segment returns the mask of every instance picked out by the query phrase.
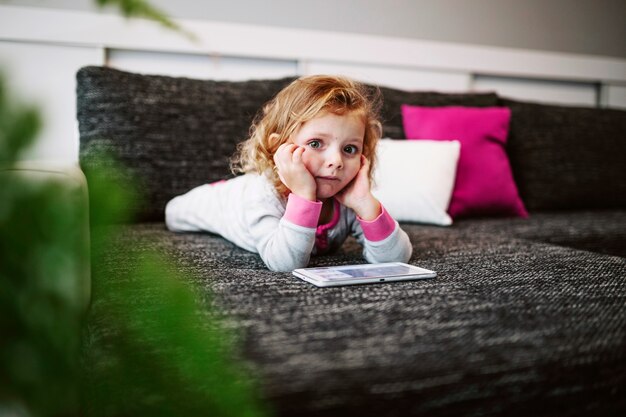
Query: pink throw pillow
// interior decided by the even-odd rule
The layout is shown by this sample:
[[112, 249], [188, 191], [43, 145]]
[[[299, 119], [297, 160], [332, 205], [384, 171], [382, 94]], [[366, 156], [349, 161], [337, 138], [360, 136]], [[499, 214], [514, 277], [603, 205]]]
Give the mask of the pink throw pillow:
[[511, 114], [510, 109], [503, 107], [488, 107], [484, 108], [455, 106], [447, 107], [427, 107], [402, 105], [402, 114], [405, 133], [409, 139], [456, 140], [461, 141], [461, 150], [458, 164], [455, 184], [448, 211], [452, 218], [487, 215], [496, 215], [529, 217], [520, 197], [514, 180], [505, 147]]

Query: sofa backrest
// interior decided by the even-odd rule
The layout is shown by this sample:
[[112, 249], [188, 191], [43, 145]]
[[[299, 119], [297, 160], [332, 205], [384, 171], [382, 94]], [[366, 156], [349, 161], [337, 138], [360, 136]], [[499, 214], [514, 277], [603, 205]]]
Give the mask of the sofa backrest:
[[102, 67], [84, 67], [77, 74], [77, 109], [80, 137], [80, 164], [85, 170], [101, 161], [92, 157], [103, 151], [111, 155], [130, 170], [142, 193], [141, 199], [131, 203], [139, 210], [138, 221], [160, 221], [164, 219], [164, 206], [170, 199], [198, 185], [214, 182], [230, 177], [230, 156], [235, 152], [237, 143], [246, 139], [251, 122], [260, 107], [293, 79], [234, 82], [204, 80], [135, 74]]
[[406, 138], [402, 122], [401, 105], [406, 104], [420, 106], [438, 107], [449, 106], [488, 107], [499, 105], [499, 97], [494, 93], [490, 92], [482, 93], [448, 93], [425, 91], [406, 91], [384, 87], [379, 87], [383, 100], [383, 104], [381, 114], [383, 125], [383, 133], [385, 137], [396, 139], [402, 139]]
[[515, 179], [522, 199], [529, 210], [554, 210], [626, 208], [626, 111], [614, 109], [590, 108], [550, 105], [502, 99], [500, 104], [510, 108], [512, 112], [507, 149]]
[[[138, 221], [163, 221], [165, 204], [172, 198], [196, 186], [231, 177], [229, 162], [237, 144], [247, 138], [251, 122], [261, 106], [295, 78], [238, 82], [206, 80], [135, 74], [104, 67], [85, 67], [77, 73], [77, 105], [80, 136], [80, 163], [85, 170], [101, 161], [92, 157], [100, 151], [106, 151], [127, 167], [142, 192], [141, 198], [131, 204], [139, 209]], [[526, 207], [531, 211], [571, 209], [626, 208], [626, 111], [607, 109], [568, 107], [524, 102], [501, 98], [493, 93], [456, 94], [431, 92], [412, 92], [380, 87], [383, 100], [382, 115], [384, 136], [399, 139], [404, 138], [400, 105], [405, 104], [428, 106], [470, 106], [475, 107], [508, 106], [512, 113], [507, 149], [516, 183]]]
[[[128, 168], [141, 188], [144, 198], [132, 204], [139, 208], [138, 221], [163, 221], [165, 204], [172, 198], [196, 186], [231, 177], [229, 161], [238, 143], [246, 139], [253, 118], [263, 105], [294, 78], [237, 82], [204, 80], [135, 74], [104, 67], [84, 67], [77, 73], [77, 107], [80, 137], [80, 163], [84, 170], [100, 162], [92, 156], [101, 151], [109, 153]], [[404, 137], [400, 108], [401, 104], [429, 105], [433, 106], [460, 105], [485, 107], [497, 105], [499, 99], [494, 93], [450, 94], [427, 92], [410, 92], [380, 87], [383, 98], [382, 118], [384, 136], [400, 139]]]

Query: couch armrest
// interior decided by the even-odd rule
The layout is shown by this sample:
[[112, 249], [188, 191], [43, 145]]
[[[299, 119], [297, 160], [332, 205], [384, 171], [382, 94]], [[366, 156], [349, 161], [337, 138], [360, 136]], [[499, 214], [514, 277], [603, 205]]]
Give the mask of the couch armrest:
[[[66, 288], [71, 295], [73, 301], [84, 310], [88, 308], [91, 296], [90, 251], [89, 214], [87, 183], [86, 178], [78, 166], [41, 162], [24, 161], [10, 167], [0, 167], [0, 173], [5, 184], [18, 184], [28, 190], [19, 195], [26, 196], [26, 202], [41, 203], [42, 207], [33, 208], [39, 218], [31, 219], [30, 226], [26, 231], [30, 235], [19, 240], [32, 245], [32, 251], [43, 251], [52, 246], [65, 248], [64, 253], [58, 253], [59, 257], [67, 256], [67, 259], [58, 259], [58, 263], [65, 262], [66, 268], [54, 268], [55, 271], [63, 270]], [[50, 218], [54, 216], [59, 216], [58, 209], [63, 211], [62, 220]], [[17, 261], [27, 262], [31, 261], [31, 256], [27, 259]], [[27, 213], [33, 212], [24, 208]], [[45, 198], [37, 197], [44, 194]], [[62, 242], [61, 246], [54, 246]]]

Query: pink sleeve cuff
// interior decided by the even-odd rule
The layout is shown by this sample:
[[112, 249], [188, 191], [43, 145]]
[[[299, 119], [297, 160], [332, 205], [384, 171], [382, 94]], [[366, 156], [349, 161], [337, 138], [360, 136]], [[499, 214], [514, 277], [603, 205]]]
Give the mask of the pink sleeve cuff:
[[314, 202], [303, 198], [291, 193], [288, 198], [286, 209], [284, 216], [290, 222], [303, 227], [313, 228], [317, 227], [322, 207], [322, 203], [318, 201]]
[[389, 214], [381, 204], [381, 214], [375, 219], [371, 221], [366, 221], [358, 217], [357, 218], [361, 225], [365, 238], [369, 241], [381, 241], [387, 238], [395, 229], [395, 221]]

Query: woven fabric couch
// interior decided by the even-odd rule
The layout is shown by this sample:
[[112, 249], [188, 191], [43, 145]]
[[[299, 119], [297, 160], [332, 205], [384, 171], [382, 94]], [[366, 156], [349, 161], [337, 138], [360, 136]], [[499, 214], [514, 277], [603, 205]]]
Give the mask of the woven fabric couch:
[[[408, 92], [382, 87], [385, 137], [404, 138], [399, 105], [447, 106], [507, 106], [513, 111], [507, 150], [520, 194], [530, 214], [530, 218], [459, 218], [451, 228], [403, 222], [414, 246], [411, 263], [439, 272], [436, 280], [318, 289], [289, 274], [268, 271], [258, 255], [244, 251], [218, 236], [198, 233], [176, 234], [165, 230], [162, 211], [167, 200], [197, 185], [229, 177], [228, 158], [243, 138], [257, 109], [292, 79], [239, 82], [224, 82], [132, 74], [102, 67], [86, 67], [78, 72], [78, 112], [82, 167], [90, 167], [95, 150], [111, 151], [140, 180], [145, 199], [136, 202], [141, 211], [137, 222], [123, 226], [124, 247], [155, 246], [179, 260], [181, 271], [193, 271], [202, 281], [194, 283], [214, 293], [215, 303], [242, 335], [242, 357], [251, 364], [260, 378], [263, 396], [280, 416], [615, 415], [626, 412], [626, 116], [625, 111], [544, 105], [504, 99], [492, 93], [455, 94]], [[312, 265], [363, 263], [359, 246], [350, 239], [338, 253], [313, 259]]]

